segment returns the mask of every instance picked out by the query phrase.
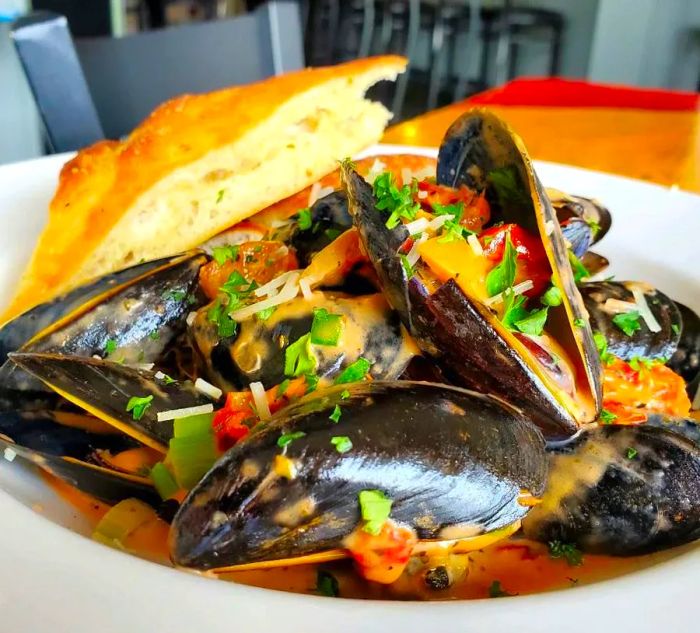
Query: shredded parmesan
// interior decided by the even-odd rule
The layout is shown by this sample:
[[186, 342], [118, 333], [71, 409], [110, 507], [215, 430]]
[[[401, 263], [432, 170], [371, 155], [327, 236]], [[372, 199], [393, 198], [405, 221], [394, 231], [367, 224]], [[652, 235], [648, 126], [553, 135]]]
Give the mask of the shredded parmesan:
[[477, 237], [473, 234], [468, 234], [467, 241], [471, 248], [473, 252], [477, 257], [483, 255], [483, 249]]
[[261, 382], [254, 382], [249, 385], [254, 402], [257, 414], [260, 419], [263, 420], [269, 419], [271, 415], [264, 387]]
[[610, 298], [605, 301], [602, 309], [609, 313], [621, 313], [633, 311], [637, 310], [637, 305], [636, 303], [619, 300], [614, 298]]
[[413, 175], [412, 171], [407, 167], [403, 167], [401, 170], [402, 184], [405, 185], [409, 184], [411, 182]]
[[334, 192], [336, 190], [332, 187], [322, 187], [319, 182], [313, 184], [309, 195], [308, 206], [312, 206], [315, 202], [324, 197]]
[[101, 356], [99, 355], [95, 354], [91, 357], [94, 359], [99, 360], [103, 360]]
[[303, 296], [306, 301], [310, 301], [313, 297], [313, 294], [310, 287], [310, 283], [309, 278], [303, 278], [305, 279], [300, 279], [299, 283], [299, 287]]
[[9, 462], [13, 462], [17, 454], [12, 448], [8, 447], [5, 447], [3, 455], [5, 460]]
[[197, 313], [193, 311], [188, 314], [188, 315], [186, 319], [187, 326], [190, 327], [192, 326], [196, 318], [197, 314]]
[[419, 233], [427, 228], [429, 221], [425, 217], [421, 217], [411, 222], [404, 224], [404, 228], [408, 231], [409, 235], [414, 235]]
[[161, 371], [159, 371], [154, 374], [155, 379], [161, 380], [165, 378], [165, 374]]
[[149, 371], [153, 369], [154, 365], [154, 363], [143, 363], [141, 364], [137, 364], [129, 365], [132, 367], [139, 370]]
[[375, 160], [367, 174], [366, 181], [372, 184], [376, 178], [384, 172], [386, 168], [386, 164], [377, 158]]
[[204, 394], [210, 397], [215, 400], [219, 400], [223, 394], [222, 390], [201, 378], [197, 378], [194, 384], [195, 389]]
[[160, 422], [184, 418], [213, 412], [213, 404], [206, 404], [203, 405], [170, 410], [159, 412], [157, 414], [157, 420]]
[[[519, 295], [530, 290], [535, 286], [532, 280], [526, 280], [512, 287], [512, 291], [514, 295]], [[510, 288], [485, 300], [484, 305], [491, 306], [503, 302], [506, 293], [510, 292]]]
[[281, 274], [265, 284], [261, 286], [254, 291], [254, 295], [258, 297], [262, 297], [267, 295], [271, 295], [275, 290], [281, 286], [292, 276], [301, 272], [300, 270], [293, 270]]
[[231, 318], [239, 322], [251, 317], [255, 314], [261, 311], [287, 302], [295, 298], [299, 291], [299, 273], [295, 271], [287, 279], [286, 283], [279, 293], [264, 300], [242, 308], [230, 314]]
[[548, 220], [545, 224], [545, 231], [546, 235], [550, 235], [554, 232], [555, 228], [555, 224], [552, 220]]
[[643, 292], [640, 288], [634, 288], [631, 289], [641, 316], [651, 332], [656, 333], [661, 331], [661, 327], [660, 325], [650, 310]]
[[427, 224], [427, 229], [435, 231], [442, 227], [446, 222], [454, 219], [454, 215], [447, 214], [443, 214], [436, 217]]
[[423, 233], [419, 238], [415, 240], [410, 250], [406, 256], [406, 258], [411, 267], [415, 266], [420, 258], [419, 248], [421, 244], [427, 240], [428, 238], [427, 234]]
[[427, 199], [428, 197], [428, 192], [423, 190], [420, 190], [417, 195], [418, 198], [421, 199]]

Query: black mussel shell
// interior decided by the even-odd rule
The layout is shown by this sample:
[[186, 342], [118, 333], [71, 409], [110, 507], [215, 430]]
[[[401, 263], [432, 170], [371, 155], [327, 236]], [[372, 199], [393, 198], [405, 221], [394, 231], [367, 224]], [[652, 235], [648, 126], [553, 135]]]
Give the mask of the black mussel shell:
[[[360, 523], [359, 491], [380, 490], [392, 500], [391, 519], [414, 529], [420, 539], [453, 539], [492, 531], [521, 519], [529, 510], [517, 500], [524, 491], [540, 495], [546, 476], [546, 457], [542, 437], [535, 427], [500, 400], [441, 385], [403, 382], [373, 382], [348, 385], [349, 397], [342, 386], [314, 393], [283, 411], [224, 455], [187, 497], [173, 523], [171, 533], [171, 556], [175, 564], [202, 569], [219, 568], [255, 562], [288, 559], [342, 547], [343, 541]], [[341, 455], [331, 442], [335, 436], [348, 436], [353, 447]], [[298, 434], [284, 449], [277, 444], [282, 434]], [[281, 456], [291, 465], [284, 474], [275, 467]], [[328, 419], [336, 406], [341, 410], [338, 422]]]
[[544, 542], [559, 541], [574, 544], [585, 552], [622, 556], [650, 553], [690, 542], [700, 537], [700, 449], [696, 443], [666, 428], [643, 425], [639, 426], [606, 426], [583, 431], [568, 446], [560, 447], [552, 457], [547, 489], [541, 504], [534, 509], [523, 523], [524, 535]]
[[667, 365], [681, 375], [688, 384], [689, 397], [693, 400], [700, 385], [700, 317], [692, 310], [683, 304], [675, 302], [681, 318], [682, 324], [677, 347]]
[[[561, 224], [572, 218], [576, 218], [584, 221], [590, 229], [590, 243], [594, 244], [598, 242], [609, 232], [612, 222], [610, 211], [597, 200], [585, 197], [568, 194], [555, 189], [547, 188], [546, 192]], [[576, 253], [579, 258], [583, 255]]]
[[610, 263], [606, 257], [592, 251], [588, 251], [580, 258], [582, 263], [588, 272], [590, 277], [595, 275], [601, 273], [609, 267]]
[[[589, 315], [592, 330], [602, 332], [608, 343], [608, 351], [618, 357], [628, 361], [635, 357], [655, 359], [671, 357], [677, 349], [683, 322], [678, 307], [669, 297], [645, 284], [630, 282], [605, 281], [587, 283], [580, 285], [580, 291]], [[607, 302], [612, 299], [629, 303], [636, 303], [632, 291], [633, 286], [639, 288], [644, 294], [648, 306], [661, 327], [658, 333], [651, 332], [643, 319], [638, 319], [639, 329], [629, 336], [613, 322], [613, 318], [621, 312], [613, 310]]]

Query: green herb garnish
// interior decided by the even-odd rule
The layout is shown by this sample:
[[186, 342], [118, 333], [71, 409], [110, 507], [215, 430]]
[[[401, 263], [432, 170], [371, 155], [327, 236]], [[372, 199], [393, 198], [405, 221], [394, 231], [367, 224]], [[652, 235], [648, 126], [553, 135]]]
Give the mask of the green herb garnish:
[[313, 320], [310, 333], [311, 343], [318, 345], [331, 346], [338, 345], [343, 329], [343, 315], [329, 313], [325, 308], [314, 308], [313, 313]]
[[215, 247], [212, 252], [212, 257], [219, 266], [223, 266], [226, 261], [235, 261], [238, 259], [239, 249], [239, 245], [224, 245], [226, 246]]
[[599, 417], [600, 421], [604, 424], [612, 424], [618, 417], [617, 415], [611, 412], [606, 409], [602, 409]]
[[342, 400], [347, 399], [350, 397], [350, 393], [349, 390], [346, 389], [342, 391], [340, 395]]
[[442, 225], [440, 242], [447, 242], [454, 241], [458, 239], [465, 239], [468, 234], [473, 233], [460, 224], [464, 211], [464, 202], [459, 202], [454, 204], [444, 205], [437, 203], [432, 204], [433, 209], [437, 215], [449, 215], [453, 217]]
[[564, 543], [560, 541], [551, 541], [549, 544], [549, 554], [551, 558], [564, 558], [570, 566], [580, 566], [583, 562], [583, 554], [575, 545]]
[[176, 380], [166, 374], [161, 372], [162, 374], [162, 380], [166, 385], [171, 384], [176, 382]]
[[290, 379], [286, 379], [280, 383], [277, 388], [277, 397], [279, 397], [283, 396], [286, 392], [290, 384]]
[[399, 255], [401, 264], [405, 272], [408, 279], [410, 279], [414, 274], [414, 270], [407, 257], [404, 253]]
[[160, 334], [156, 329], [148, 334], [148, 337], [152, 340], [156, 341], [160, 339]]
[[612, 354], [607, 351], [608, 345], [607, 341], [604, 335], [601, 332], [597, 331], [593, 333], [593, 337], [596, 348], [599, 353], [600, 359], [604, 364], [609, 365], [614, 362], [615, 358]]
[[545, 291], [539, 301], [544, 305], [554, 307], [561, 305], [563, 299], [561, 291], [558, 287], [552, 285], [549, 289]]
[[573, 322], [574, 326], [581, 328], [585, 327], [586, 323], [584, 319], [580, 318], [576, 318]]
[[237, 324], [228, 314], [227, 306], [222, 305], [218, 297], [207, 312], [207, 320], [217, 325], [217, 333], [220, 338], [227, 338], [233, 336], [235, 333], [237, 328]]
[[513, 322], [516, 329], [525, 334], [537, 336], [541, 335], [544, 329], [548, 314], [548, 307], [541, 308], [543, 309], [532, 311], [526, 318]]
[[601, 228], [600, 224], [595, 220], [593, 219], [587, 219], [589, 220], [584, 220], [590, 228], [591, 230], [592, 236], [594, 239], [599, 232], [600, 232]]
[[523, 295], [515, 295], [511, 290], [504, 293], [504, 309], [501, 321], [506, 328], [510, 330], [516, 330], [515, 322], [528, 318], [529, 313], [524, 306], [526, 299]]
[[640, 314], [637, 310], [628, 312], [617, 314], [611, 319], [613, 323], [628, 336], [632, 336], [637, 331], [641, 329], [641, 325], [639, 321], [640, 317]]
[[295, 377], [305, 374], [313, 374], [317, 366], [317, 359], [311, 347], [310, 333], [301, 337], [296, 341], [288, 346], [285, 351], [285, 359], [284, 372], [286, 376]]
[[287, 446], [292, 442], [305, 436], [306, 432], [298, 431], [297, 432], [287, 433], [282, 434], [278, 439], [277, 442], [278, 447], [283, 448]]
[[674, 324], [671, 325], [671, 327], [674, 333], [678, 335], [679, 333], [680, 335], [680, 329], [679, 325], [674, 323]]
[[342, 414], [342, 412], [340, 406], [336, 404], [330, 416], [329, 414], [329, 419], [333, 421], [334, 423], [338, 423]]
[[582, 279], [590, 277], [590, 273], [578, 257], [570, 250], [568, 252], [568, 258], [571, 265], [574, 276], [575, 283], [578, 284], [580, 283]]
[[337, 452], [342, 454], [347, 452], [352, 449], [353, 445], [349, 437], [345, 436], [333, 436], [331, 439], [331, 444], [336, 447]]
[[116, 350], [117, 348], [117, 344], [116, 340], [112, 339], [108, 339], [105, 344], [105, 345], [104, 349], [105, 355], [109, 355], [113, 354]]
[[367, 532], [373, 535], [378, 535], [391, 512], [392, 502], [384, 493], [379, 490], [362, 490], [358, 494], [361, 515], [365, 523], [362, 529]]
[[126, 411], [132, 413], [132, 418], [137, 421], [141, 419], [148, 408], [151, 407], [151, 403], [154, 397], [153, 395], [142, 397], [131, 397], [126, 406]]
[[362, 380], [370, 370], [371, 364], [368, 360], [363, 357], [360, 357], [354, 362], [346, 367], [334, 380], [334, 384], [343, 384], [355, 382]]
[[633, 447], [629, 447], [628, 449], [627, 447], [626, 455], [627, 459], [633, 459], [638, 455], [638, 451], [634, 448]]
[[225, 194], [225, 190], [223, 189], [222, 189], [217, 192], [216, 202], [217, 204], [221, 202], [223, 199]]
[[377, 176], [373, 184], [373, 191], [376, 202], [376, 209], [390, 213], [386, 223], [386, 227], [392, 229], [398, 226], [402, 219], [413, 220], [422, 207], [413, 200], [414, 186], [403, 185], [400, 189], [395, 185], [393, 174], [387, 171]]
[[489, 296], [492, 297], [512, 287], [516, 276], [516, 264], [517, 252], [513, 245], [509, 234], [507, 234], [502, 261], [489, 272], [486, 278], [486, 289]]
[[499, 580], [494, 580], [491, 584], [489, 588], [489, 597], [491, 598], [510, 597], [516, 595], [509, 593], [503, 589]]
[[519, 174], [516, 167], [510, 165], [505, 167], [495, 169], [489, 172], [487, 178], [495, 190], [501, 207], [531, 205]]
[[180, 290], [170, 290], [172, 291], [167, 291], [162, 295], [164, 299], [169, 299], [177, 302], [181, 301], [186, 298], [187, 292]]
[[319, 377], [314, 374], [307, 374], [304, 376], [307, 387], [305, 393], [307, 394], [312, 392], [316, 390], [319, 382]]
[[317, 570], [316, 591], [321, 595], [328, 597], [339, 597], [339, 584], [337, 579], [329, 572], [320, 569]]
[[310, 208], [303, 208], [298, 212], [297, 217], [297, 224], [300, 230], [309, 230], [312, 226], [312, 219], [311, 212]]
[[271, 306], [262, 310], [261, 310], [255, 314], [257, 320], [262, 322], [267, 321], [276, 310], [276, 306]]

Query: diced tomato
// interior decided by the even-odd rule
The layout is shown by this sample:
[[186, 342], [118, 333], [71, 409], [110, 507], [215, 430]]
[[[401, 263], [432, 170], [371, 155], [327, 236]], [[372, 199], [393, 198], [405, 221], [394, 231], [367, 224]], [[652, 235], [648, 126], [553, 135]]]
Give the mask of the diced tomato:
[[249, 282], [254, 281], [260, 285], [268, 282], [284, 272], [298, 268], [298, 262], [294, 253], [280, 241], [254, 241], [240, 244], [236, 260], [227, 260], [221, 265], [212, 260], [201, 268], [199, 278], [201, 287], [209, 299], [216, 299], [220, 288], [234, 271], [238, 272]]
[[225, 407], [215, 413], [212, 423], [219, 450], [223, 452], [226, 451], [239, 441], [248, 435], [250, 428], [244, 423], [250, 416], [250, 410], [231, 410]]
[[470, 230], [478, 233], [490, 218], [490, 207], [483, 194], [478, 194], [464, 185], [457, 189], [437, 184], [427, 180], [418, 182], [418, 193], [414, 199], [427, 211], [434, 214], [433, 204], [446, 205], [464, 203], [464, 210], [460, 224]]
[[365, 579], [381, 583], [388, 584], [396, 581], [403, 572], [409, 560], [417, 539], [414, 531], [389, 520], [384, 523], [379, 534], [373, 535], [366, 532], [358, 527], [346, 540], [345, 544], [354, 560], [359, 572]]
[[546, 289], [550, 282], [551, 276], [551, 268], [541, 240], [516, 224], [505, 224], [492, 227], [482, 232], [479, 237], [486, 258], [496, 262], [502, 261], [508, 234], [517, 253], [517, 266], [515, 282], [516, 284], [529, 279], [533, 282], [533, 288], [525, 294], [529, 297], [537, 297]]
[[638, 372], [626, 362], [617, 358], [611, 363], [604, 366], [603, 391], [603, 408], [617, 416], [615, 423], [630, 424], [644, 422], [648, 414], [652, 412], [662, 413], [682, 417], [688, 415], [691, 404], [686, 392], [686, 386], [683, 378], [661, 363], [653, 363], [648, 367], [642, 364]]

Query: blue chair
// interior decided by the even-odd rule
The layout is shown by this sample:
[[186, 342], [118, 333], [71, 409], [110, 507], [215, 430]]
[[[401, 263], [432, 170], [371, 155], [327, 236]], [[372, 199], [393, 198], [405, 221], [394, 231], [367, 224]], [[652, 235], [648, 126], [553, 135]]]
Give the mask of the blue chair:
[[177, 95], [189, 92], [205, 92], [231, 85], [247, 83], [304, 67], [302, 30], [299, 8], [295, 1], [267, 2], [252, 13], [233, 18], [145, 32], [119, 38], [90, 38], [73, 40], [65, 17], [50, 12], [36, 12], [20, 18], [13, 24], [12, 37], [44, 124], [50, 148], [54, 152], [73, 151], [104, 138], [119, 138], [127, 134], [159, 104]]

